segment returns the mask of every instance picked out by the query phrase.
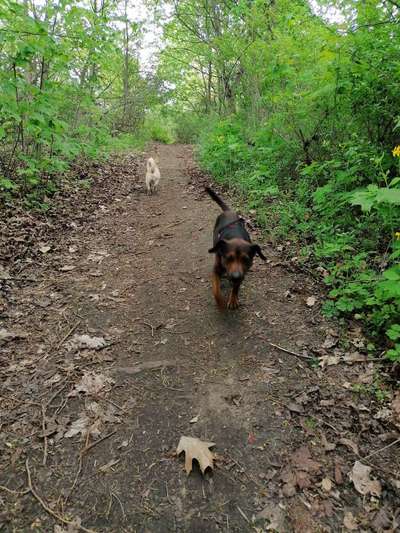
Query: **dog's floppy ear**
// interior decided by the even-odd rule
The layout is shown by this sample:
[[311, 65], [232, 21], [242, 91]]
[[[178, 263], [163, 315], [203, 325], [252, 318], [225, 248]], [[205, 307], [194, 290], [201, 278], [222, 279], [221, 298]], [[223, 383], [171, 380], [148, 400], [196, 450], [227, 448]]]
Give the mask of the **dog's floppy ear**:
[[262, 252], [260, 246], [257, 244], [253, 244], [252, 246], [252, 250], [254, 254], [254, 255], [258, 255], [261, 259], [265, 261], [267, 259]]
[[227, 244], [225, 240], [221, 239], [211, 248], [207, 251], [210, 253], [223, 253], [226, 248], [226, 244]]

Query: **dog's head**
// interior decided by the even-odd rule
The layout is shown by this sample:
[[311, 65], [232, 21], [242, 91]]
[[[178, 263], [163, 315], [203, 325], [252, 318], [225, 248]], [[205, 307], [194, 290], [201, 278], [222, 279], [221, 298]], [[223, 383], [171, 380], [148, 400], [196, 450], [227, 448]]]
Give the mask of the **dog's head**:
[[233, 283], [240, 283], [243, 279], [246, 273], [252, 265], [255, 255], [258, 255], [261, 259], [266, 260], [266, 258], [263, 254], [259, 245], [248, 242], [242, 239], [232, 239], [228, 240], [220, 239], [213, 248], [209, 249], [209, 253], [215, 253], [220, 257], [221, 265], [226, 272], [228, 279]]

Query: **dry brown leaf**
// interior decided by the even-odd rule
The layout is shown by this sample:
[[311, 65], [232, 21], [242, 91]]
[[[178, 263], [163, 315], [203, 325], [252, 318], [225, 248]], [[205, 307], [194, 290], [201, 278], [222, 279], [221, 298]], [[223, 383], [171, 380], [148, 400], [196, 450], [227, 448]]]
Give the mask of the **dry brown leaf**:
[[337, 444], [328, 442], [325, 435], [323, 434], [321, 434], [321, 442], [326, 452], [327, 451], [331, 451], [335, 449]]
[[101, 423], [100, 420], [93, 422], [85, 413], [79, 418], [71, 423], [69, 430], [65, 433], [64, 437], [70, 438], [80, 434], [84, 437], [89, 434], [96, 438], [100, 435], [101, 431], [100, 431], [99, 427]]
[[321, 464], [317, 462], [312, 459], [310, 451], [307, 446], [302, 446], [293, 453], [291, 460], [292, 464], [300, 470], [312, 473], [320, 471]]
[[60, 266], [59, 270], [65, 272], [71, 271], [75, 269], [77, 267], [73, 265], [65, 265], [61, 267]]
[[281, 479], [284, 484], [282, 488], [282, 492], [285, 497], [293, 497], [296, 493], [296, 486], [297, 482], [295, 473], [293, 471], [290, 467], [285, 467], [281, 474]]
[[332, 490], [333, 485], [332, 481], [328, 478], [323, 478], [322, 483], [321, 481], [321, 486], [324, 491], [328, 493]]
[[329, 366], [337, 365], [341, 362], [341, 357], [338, 355], [328, 355], [324, 356], [319, 357], [319, 366], [322, 368]]
[[301, 414], [305, 411], [304, 410], [303, 406], [295, 402], [290, 402], [285, 406], [287, 407], [289, 411]]
[[40, 247], [39, 245], [39, 250], [42, 254], [46, 254], [47, 252], [51, 250], [51, 246], [49, 245], [41, 245]]
[[348, 364], [350, 364], [362, 362], [366, 362], [367, 359], [366, 356], [356, 351], [357, 352], [352, 352], [344, 355], [344, 356], [343, 360]]
[[284, 533], [288, 530], [288, 526], [286, 522], [286, 517], [284, 511], [273, 502], [267, 504], [261, 512], [257, 514], [257, 519], [262, 519], [266, 521], [263, 531], [273, 531], [277, 533]]
[[351, 472], [349, 473], [349, 477], [353, 483], [356, 489], [361, 495], [366, 495], [370, 494], [379, 497], [381, 493], [381, 485], [379, 481], [370, 479], [370, 473], [372, 469], [371, 467], [364, 465], [359, 461], [356, 461]]
[[369, 365], [367, 365], [367, 367], [364, 373], [359, 373], [357, 379], [357, 383], [366, 384], [371, 384], [373, 381], [374, 377], [375, 369], [372, 363]]
[[354, 531], [358, 530], [358, 526], [357, 522], [355, 518], [351, 512], [346, 512], [344, 516], [343, 523], [344, 528], [350, 531]]
[[317, 300], [316, 297], [312, 296], [307, 298], [306, 303], [308, 307], [313, 307], [315, 304]]
[[188, 475], [192, 470], [192, 462], [194, 458], [199, 462], [200, 469], [203, 474], [207, 468], [213, 468], [213, 464], [214, 454], [208, 449], [215, 445], [215, 443], [203, 441], [197, 438], [182, 436], [180, 439], [176, 452], [178, 456], [184, 451], [185, 453], [185, 469]]
[[9, 270], [5, 268], [1, 265], [0, 266], [0, 280], [6, 280], [10, 279], [10, 274]]
[[337, 458], [335, 458], [335, 466], [334, 470], [335, 478], [335, 482], [338, 486], [339, 485], [343, 484], [343, 477], [342, 470], [340, 462], [341, 461]]
[[322, 348], [329, 349], [333, 347], [337, 344], [339, 339], [338, 338], [337, 336], [332, 333], [334, 332], [329, 332], [326, 337], [324, 343], [322, 344]]
[[297, 486], [301, 489], [303, 489], [311, 487], [312, 483], [309, 473], [305, 471], [299, 470], [297, 470], [295, 476], [296, 474], [296, 482]]
[[296, 492], [296, 485], [301, 489], [309, 488], [312, 484], [311, 475], [319, 472], [321, 465], [312, 459], [310, 452], [306, 445], [296, 450], [292, 455], [290, 462], [292, 466], [288, 466], [282, 471], [281, 478], [284, 484], [282, 488], [282, 492], [284, 496], [289, 497], [293, 496]]
[[70, 339], [69, 346], [73, 349], [93, 349], [98, 350], [103, 348], [107, 346], [107, 343], [103, 337], [92, 337], [86, 334], [81, 335], [76, 334]]
[[394, 533], [399, 530], [400, 525], [399, 521], [399, 517], [395, 517], [390, 511], [389, 507], [382, 507], [376, 514], [371, 524], [374, 531], [379, 533], [382, 532], [390, 533]]
[[113, 378], [108, 377], [103, 374], [97, 374], [93, 372], [85, 372], [80, 381], [68, 395], [70, 397], [76, 396], [81, 392], [97, 396], [101, 392], [105, 392], [105, 389], [110, 387], [114, 382]]
[[87, 260], [100, 264], [104, 259], [104, 258], [109, 256], [110, 255], [107, 251], [101, 250], [100, 250], [89, 253]]
[[339, 441], [341, 444], [345, 446], [356, 455], [359, 455], [359, 452], [357, 444], [352, 441], [351, 439], [345, 438], [341, 438]]
[[6, 330], [5, 328], [0, 328], [0, 345], [4, 343], [6, 343], [19, 338], [26, 338], [27, 334], [22, 332], [18, 333], [18, 332]]

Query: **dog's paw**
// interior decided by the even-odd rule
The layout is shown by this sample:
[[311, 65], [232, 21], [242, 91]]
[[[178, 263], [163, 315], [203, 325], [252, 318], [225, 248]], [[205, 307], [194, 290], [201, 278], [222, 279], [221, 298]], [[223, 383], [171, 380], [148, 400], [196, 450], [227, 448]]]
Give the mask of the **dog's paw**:
[[239, 301], [237, 297], [231, 296], [228, 301], [227, 304], [227, 308], [230, 310], [235, 310], [239, 308]]

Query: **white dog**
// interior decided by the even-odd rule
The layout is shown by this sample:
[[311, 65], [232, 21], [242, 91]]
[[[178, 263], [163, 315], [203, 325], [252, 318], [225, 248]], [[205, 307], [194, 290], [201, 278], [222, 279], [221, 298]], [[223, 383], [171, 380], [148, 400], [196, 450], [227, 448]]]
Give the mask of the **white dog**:
[[147, 162], [147, 168], [145, 181], [148, 195], [157, 192], [158, 186], [160, 179], [160, 172], [158, 167], [154, 159], [150, 157]]

